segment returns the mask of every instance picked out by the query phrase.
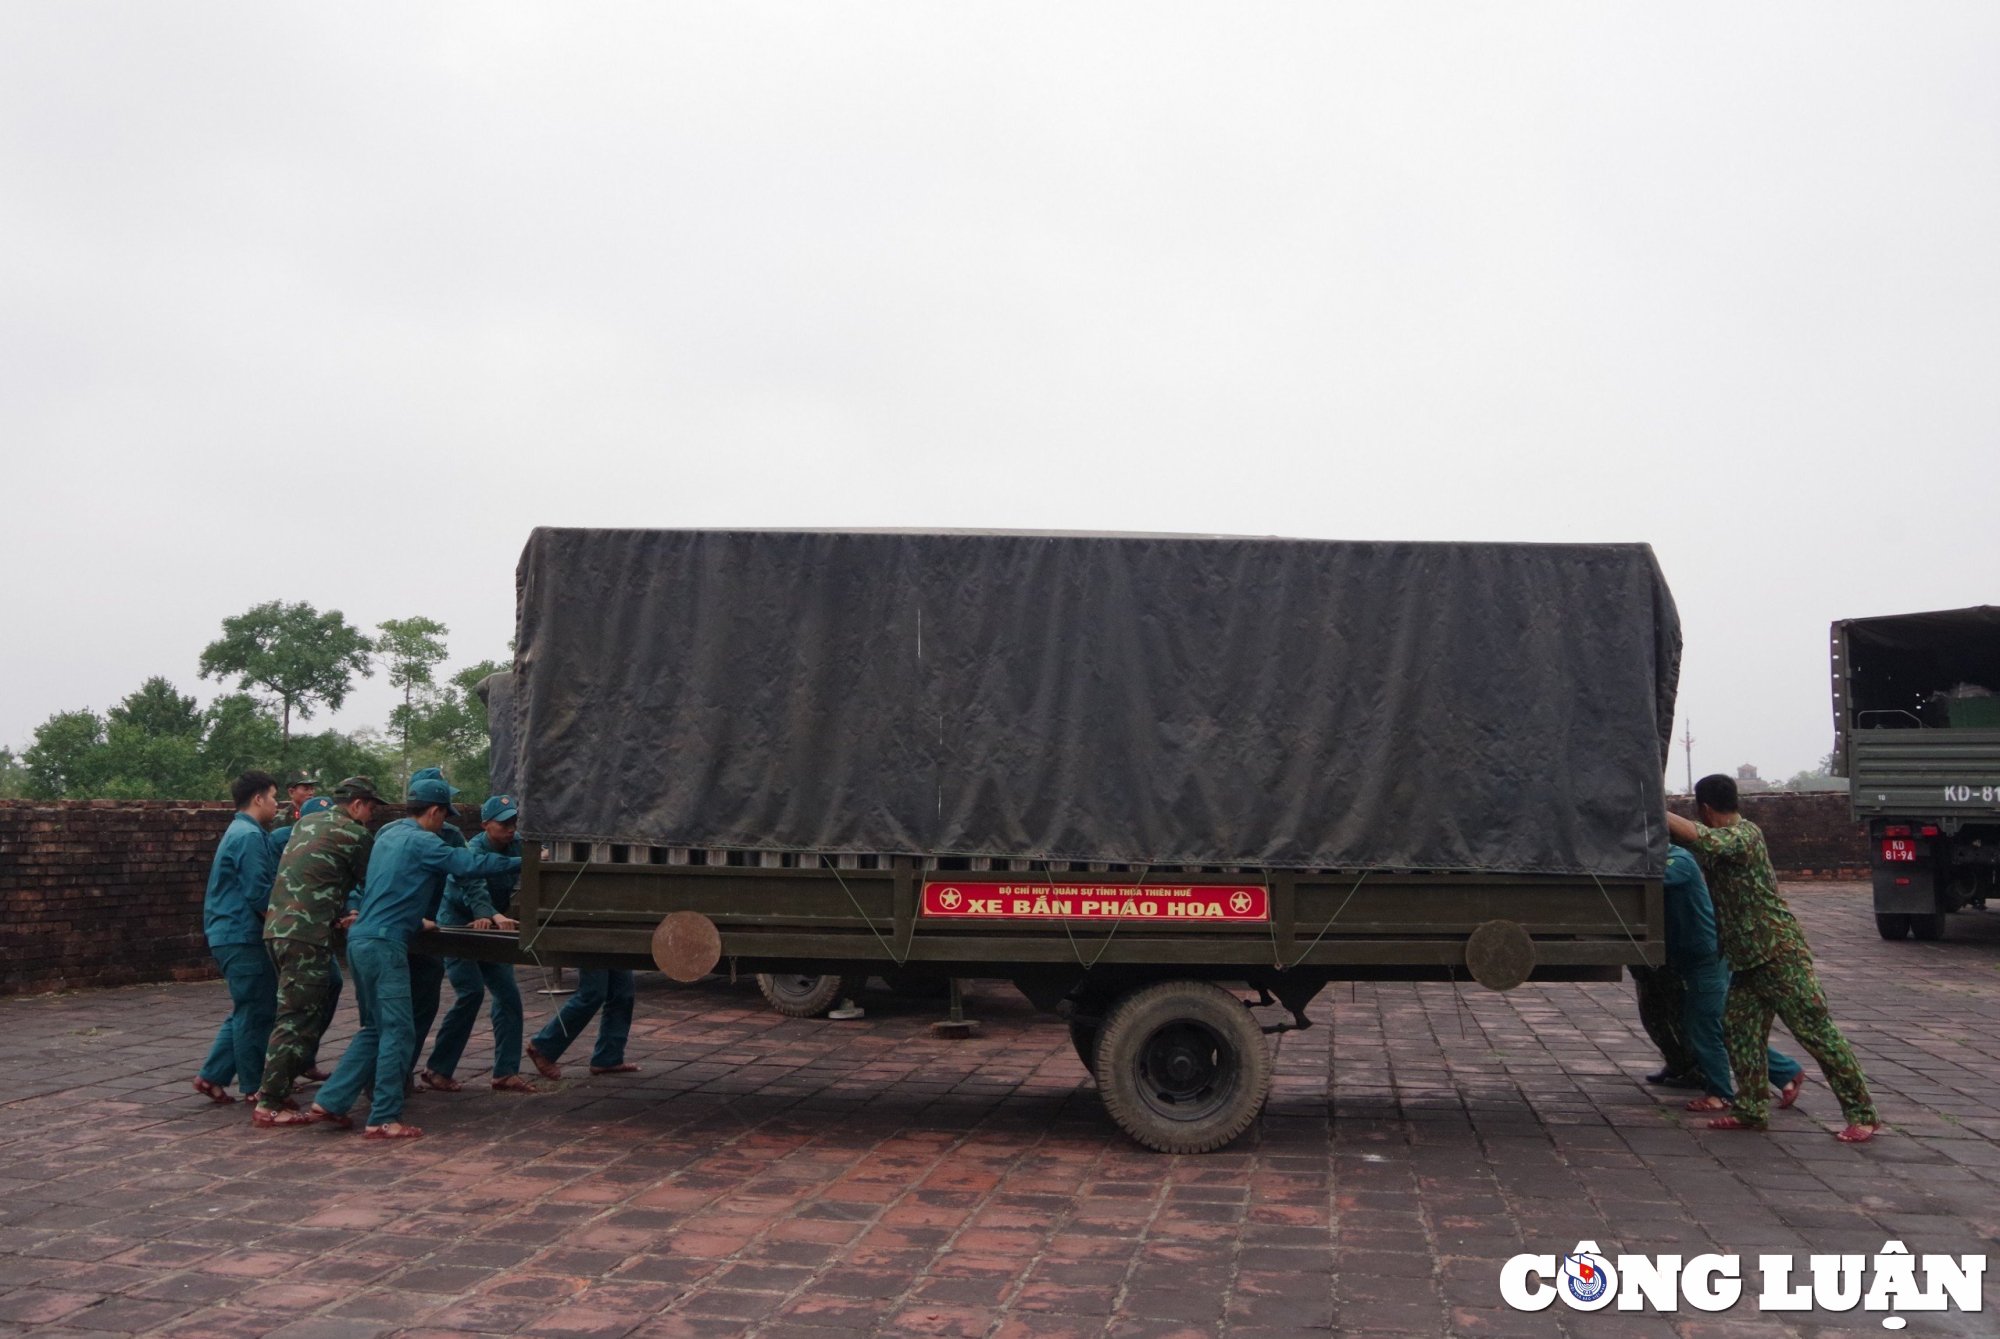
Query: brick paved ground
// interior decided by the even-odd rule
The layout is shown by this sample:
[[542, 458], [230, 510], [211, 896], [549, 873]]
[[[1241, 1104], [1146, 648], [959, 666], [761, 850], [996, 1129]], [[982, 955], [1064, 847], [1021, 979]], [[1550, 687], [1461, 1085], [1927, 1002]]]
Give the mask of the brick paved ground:
[[[1652, 1066], [1623, 987], [1556, 986], [1496, 995], [1437, 986], [1335, 987], [1312, 1010], [1321, 1027], [1282, 1038], [1271, 1110], [1254, 1134], [1222, 1154], [1172, 1159], [1139, 1151], [1108, 1124], [1062, 1030], [997, 983], [975, 988], [978, 1040], [932, 1040], [929, 1009], [873, 995], [863, 1024], [791, 1021], [767, 1012], [749, 985], [642, 986], [633, 1052], [642, 1076], [572, 1080], [537, 1098], [422, 1095], [411, 1111], [433, 1136], [411, 1146], [375, 1145], [323, 1129], [265, 1134], [186, 1089], [224, 1000], [213, 983], [0, 1001], [0, 1333], [350, 1336], [487, 1333], [584, 1336], [1072, 1335], [1537, 1334], [1729, 1336], [1881, 1333], [1878, 1315], [1760, 1318], [1748, 1301], [1724, 1316], [1516, 1315], [1498, 1306], [1496, 1271], [1517, 1250], [1560, 1251], [1591, 1237], [1609, 1252], [1872, 1253], [1895, 1237], [1917, 1252], [1991, 1252], [2000, 1225], [2000, 917], [1957, 917], [1949, 943], [1879, 943], [1859, 886], [1795, 886], [1837, 1014], [1860, 1051], [1894, 1134], [1860, 1150], [1836, 1144], [1837, 1110], [1818, 1082], [1768, 1137], [1706, 1133], [1634, 1077]], [[1911, 1333], [2000, 1333], [1993, 1316], [1912, 1316]]]

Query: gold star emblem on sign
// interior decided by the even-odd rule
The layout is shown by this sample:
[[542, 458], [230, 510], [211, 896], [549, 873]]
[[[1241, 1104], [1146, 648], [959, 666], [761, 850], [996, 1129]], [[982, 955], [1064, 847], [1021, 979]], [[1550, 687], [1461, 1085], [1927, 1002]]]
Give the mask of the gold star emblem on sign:
[[1239, 913], [1246, 913], [1250, 910], [1252, 903], [1250, 895], [1246, 892], [1240, 890], [1231, 896], [1230, 903], [1232, 909]]
[[941, 905], [948, 909], [956, 909], [962, 901], [962, 896], [956, 888], [946, 888], [940, 893], [939, 900]]

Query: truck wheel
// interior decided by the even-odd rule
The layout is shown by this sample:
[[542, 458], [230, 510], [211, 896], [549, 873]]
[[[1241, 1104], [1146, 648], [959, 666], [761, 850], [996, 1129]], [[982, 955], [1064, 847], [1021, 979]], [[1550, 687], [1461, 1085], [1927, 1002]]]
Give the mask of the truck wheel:
[[1875, 913], [1875, 921], [1880, 935], [1884, 940], [1899, 941], [1905, 938], [1910, 932], [1911, 916], [1906, 914]]
[[1087, 1070], [1095, 1077], [1102, 1030], [1102, 1024], [1073, 1019], [1068, 1024], [1069, 1036], [1074, 1049]]
[[1909, 918], [1912, 932], [1917, 941], [1935, 941], [1941, 939], [1947, 926], [1946, 913], [1915, 914]]
[[823, 1016], [839, 1002], [845, 993], [845, 978], [837, 976], [774, 975], [760, 974], [757, 979], [760, 990], [772, 1008], [784, 1015], [797, 1018], [814, 1018]]
[[1122, 998], [1113, 1008], [1098, 1039], [1096, 1074], [1103, 1104], [1115, 1123], [1137, 1142], [1163, 1153], [1198, 1153], [1221, 1147], [1248, 1130], [1264, 1106], [1272, 1078], [1272, 1059], [1264, 1035], [1246, 1005], [1232, 993], [1206, 982], [1170, 981], [1144, 987]]

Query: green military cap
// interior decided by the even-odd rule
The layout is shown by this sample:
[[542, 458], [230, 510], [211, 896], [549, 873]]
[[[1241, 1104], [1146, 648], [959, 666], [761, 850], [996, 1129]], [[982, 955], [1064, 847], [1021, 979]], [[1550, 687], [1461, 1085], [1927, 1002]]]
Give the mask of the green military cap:
[[333, 795], [340, 800], [364, 799], [382, 803], [389, 803], [379, 792], [372, 779], [364, 775], [355, 775], [344, 779], [334, 788]]
[[412, 774], [407, 790], [408, 799], [410, 803], [451, 805], [460, 792], [458, 787], [451, 786], [438, 766], [418, 770]]
[[320, 783], [314, 774], [304, 771], [293, 771], [287, 775], [285, 783], [286, 788], [298, 786], [311, 786], [317, 788]]

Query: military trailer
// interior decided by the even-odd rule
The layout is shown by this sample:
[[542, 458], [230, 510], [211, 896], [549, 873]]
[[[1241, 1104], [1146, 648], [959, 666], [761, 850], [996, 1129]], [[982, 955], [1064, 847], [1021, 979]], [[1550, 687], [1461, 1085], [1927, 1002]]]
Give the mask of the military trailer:
[[[519, 566], [517, 663], [503, 700], [529, 855], [516, 903], [522, 962], [656, 967], [686, 981], [714, 970], [781, 977], [1003, 978], [1063, 1021], [1114, 1122], [1148, 1148], [1191, 1153], [1225, 1145], [1255, 1122], [1273, 1077], [1269, 1034], [1308, 1025], [1306, 1007], [1330, 981], [1612, 982], [1628, 966], [1661, 961], [1664, 784], [1679, 659], [1678, 617], [1645, 545], [1416, 544], [1061, 533], [540, 530]], [[471, 957], [510, 951], [468, 931], [445, 947]]]
[[1985, 904], [2000, 888], [2000, 607], [1980, 607], [1836, 621], [1830, 629], [1836, 772], [1847, 777], [1853, 814], [1868, 827], [1876, 924], [1885, 939], [1937, 939], [1945, 932], [1948, 913]]

